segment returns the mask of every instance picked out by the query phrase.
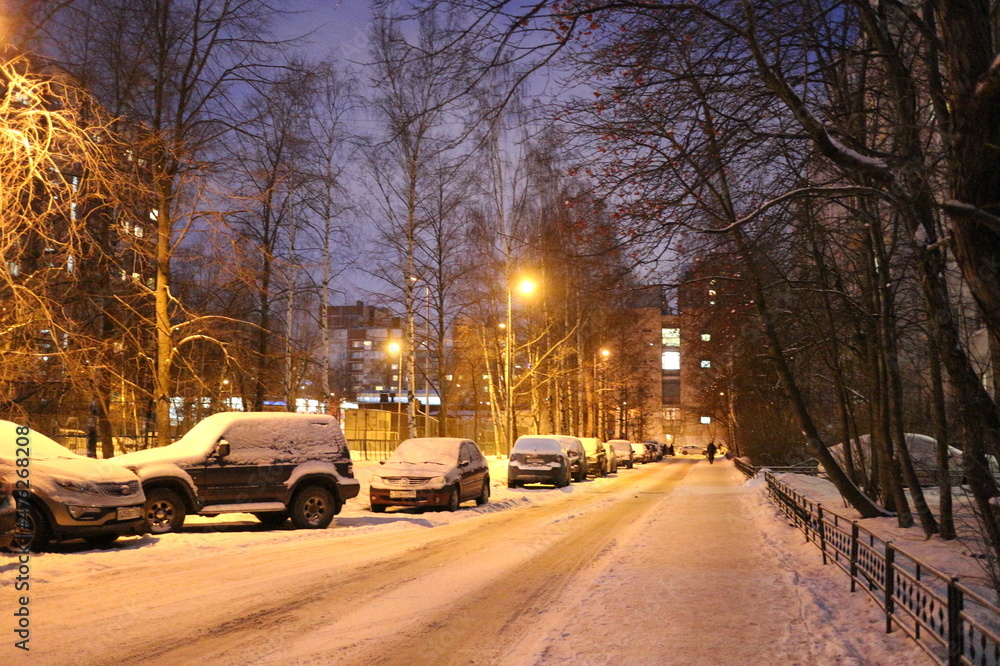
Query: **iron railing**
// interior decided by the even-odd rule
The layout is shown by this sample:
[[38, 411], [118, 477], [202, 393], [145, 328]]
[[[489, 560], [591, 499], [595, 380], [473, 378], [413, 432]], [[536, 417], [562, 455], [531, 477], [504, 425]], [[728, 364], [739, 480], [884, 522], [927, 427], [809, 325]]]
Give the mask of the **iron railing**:
[[736, 468], [749, 478], [756, 476], [760, 470], [765, 469], [778, 473], [786, 472], [810, 475], [815, 476], [819, 475], [818, 466], [818, 462], [814, 460], [794, 465], [788, 466], [754, 465], [749, 458], [743, 457], [737, 457], [733, 459]]
[[851, 520], [830, 511], [775, 478], [772, 472], [764, 470], [769, 494], [785, 514], [821, 551], [824, 564], [833, 563], [850, 576], [852, 593], [859, 587], [870, 595], [885, 613], [887, 634], [898, 627], [938, 663], [953, 666], [1000, 666], [1000, 607], [960, 582], [958, 578], [929, 566]]

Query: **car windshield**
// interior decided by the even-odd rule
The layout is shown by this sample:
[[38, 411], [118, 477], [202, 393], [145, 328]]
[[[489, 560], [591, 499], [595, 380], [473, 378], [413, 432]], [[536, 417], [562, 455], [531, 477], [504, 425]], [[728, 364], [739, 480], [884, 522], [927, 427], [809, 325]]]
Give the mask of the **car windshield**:
[[457, 461], [460, 440], [441, 438], [421, 438], [406, 440], [400, 444], [389, 458], [389, 462], [416, 464], [434, 464], [454, 466]]
[[[82, 457], [60, 445], [46, 436], [32, 430], [26, 435], [28, 442], [29, 458], [37, 460], [72, 459]], [[10, 422], [0, 422], [0, 458], [13, 459], [24, 456], [18, 455], [17, 449], [25, 447], [17, 444], [18, 436], [16, 431], [17, 425]]]
[[561, 447], [557, 440], [545, 438], [520, 438], [515, 444], [513, 451], [515, 453], [560, 453]]

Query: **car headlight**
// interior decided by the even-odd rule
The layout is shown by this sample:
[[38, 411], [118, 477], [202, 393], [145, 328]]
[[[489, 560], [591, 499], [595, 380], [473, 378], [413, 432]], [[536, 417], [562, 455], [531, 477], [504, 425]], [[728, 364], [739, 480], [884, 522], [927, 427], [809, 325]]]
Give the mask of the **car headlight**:
[[66, 479], [54, 479], [55, 483], [61, 487], [74, 492], [88, 494], [100, 494], [100, 492], [96, 486], [92, 483], [87, 481]]
[[380, 484], [384, 483], [383, 478], [377, 475], [372, 475], [370, 479], [370, 484]]
[[430, 479], [426, 484], [427, 486], [431, 486], [444, 487], [447, 483], [447, 479], [443, 476], [438, 476]]

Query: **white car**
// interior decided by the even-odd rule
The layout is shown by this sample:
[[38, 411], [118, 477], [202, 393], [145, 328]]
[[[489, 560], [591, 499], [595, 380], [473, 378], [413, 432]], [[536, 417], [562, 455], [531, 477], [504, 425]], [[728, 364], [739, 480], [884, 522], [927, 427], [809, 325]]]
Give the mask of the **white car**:
[[691, 444], [690, 444], [679, 447], [677, 450], [677, 454], [682, 455], [705, 455], [705, 447], [699, 445]]
[[648, 457], [646, 448], [644, 444], [635, 442], [631, 442], [631, 446], [633, 453], [633, 460], [635, 464], [640, 462], [644, 463], [648, 462]]

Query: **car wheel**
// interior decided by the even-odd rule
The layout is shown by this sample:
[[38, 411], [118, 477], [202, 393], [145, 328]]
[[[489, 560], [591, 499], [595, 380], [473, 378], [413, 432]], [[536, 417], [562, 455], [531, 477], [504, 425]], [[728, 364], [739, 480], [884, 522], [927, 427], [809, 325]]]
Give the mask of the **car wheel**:
[[450, 492], [447, 503], [444, 507], [446, 511], [453, 512], [459, 510], [460, 500], [460, 496], [458, 487], [453, 487]]
[[26, 511], [19, 509], [16, 520], [16, 534], [15, 539], [11, 546], [17, 553], [25, 550], [36, 552], [43, 552], [48, 546], [52, 537], [51, 530], [41, 510], [29, 503]]
[[476, 499], [477, 507], [487, 503], [490, 497], [490, 481], [489, 476], [485, 477], [480, 495]]
[[289, 515], [288, 511], [280, 511], [276, 512], [260, 512], [252, 514], [266, 527], [275, 528], [284, 524]]
[[517, 487], [517, 482], [510, 480], [508, 480], [507, 485], [508, 488], [512, 489]]
[[627, 465], [628, 470], [629, 469], [633, 469], [634, 468], [634, 464], [631, 460]]
[[186, 517], [186, 510], [182, 501], [177, 493], [164, 487], [153, 490], [146, 494], [145, 514], [147, 530], [153, 534], [163, 534], [180, 530]]
[[556, 482], [555, 487], [558, 488], [569, 486], [571, 481], [570, 472], [568, 468], [563, 476], [563, 477]]
[[292, 523], [298, 528], [307, 529], [322, 529], [328, 526], [336, 513], [336, 499], [330, 491], [320, 486], [308, 486], [297, 492], [293, 500], [291, 510]]
[[582, 465], [578, 470], [575, 481], [579, 482], [583, 482], [586, 478], [586, 470]]
[[385, 513], [387, 506], [382, 504], [378, 504], [372, 503], [371, 508], [372, 512], [377, 513]]
[[95, 548], [105, 548], [116, 542], [119, 536], [118, 534], [106, 534], [102, 535], [85, 537], [84, 540], [87, 544]]

